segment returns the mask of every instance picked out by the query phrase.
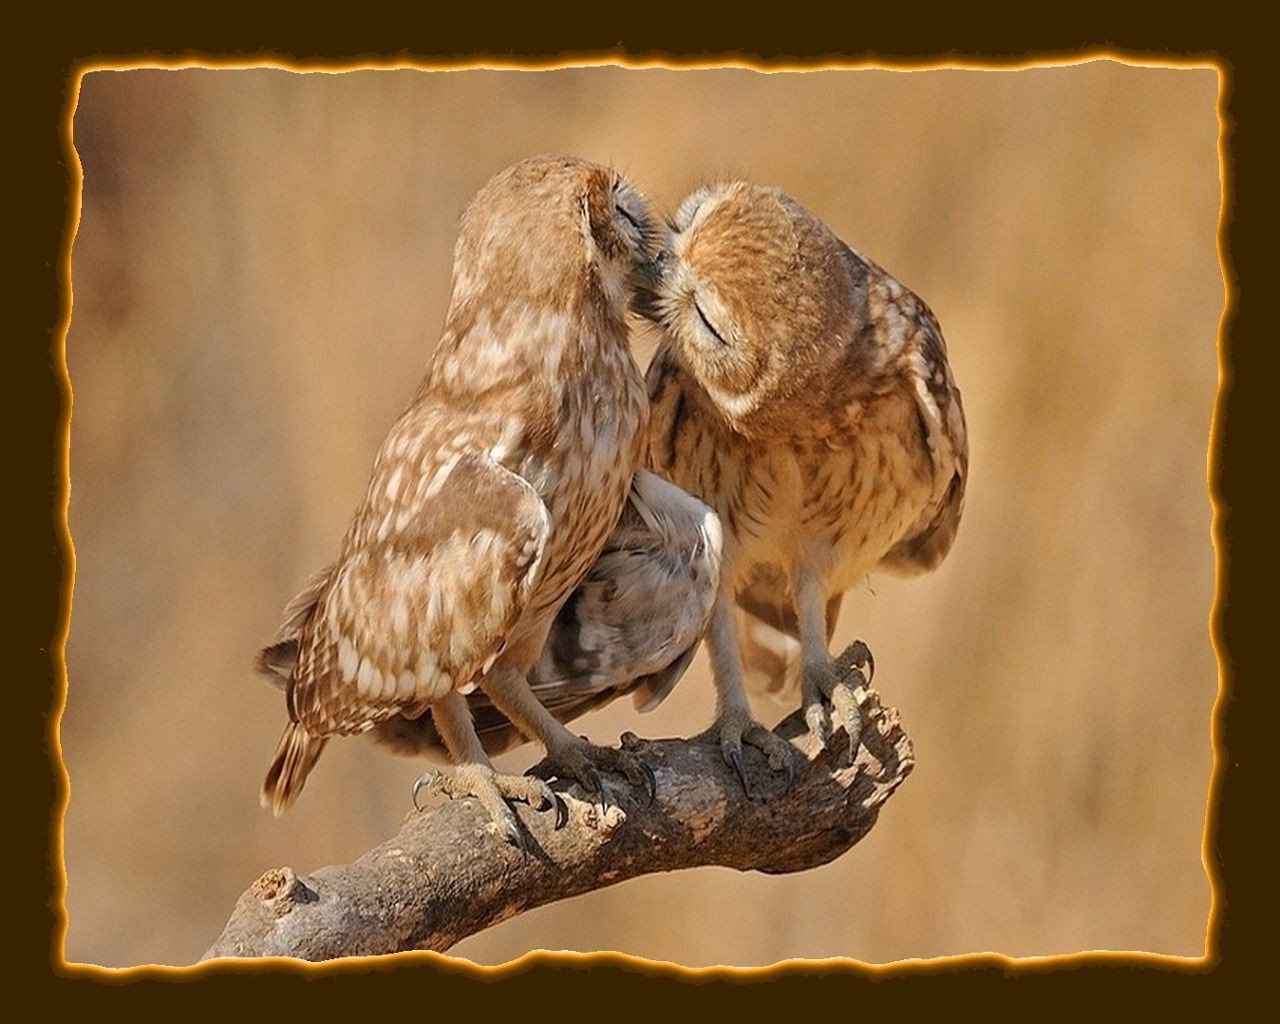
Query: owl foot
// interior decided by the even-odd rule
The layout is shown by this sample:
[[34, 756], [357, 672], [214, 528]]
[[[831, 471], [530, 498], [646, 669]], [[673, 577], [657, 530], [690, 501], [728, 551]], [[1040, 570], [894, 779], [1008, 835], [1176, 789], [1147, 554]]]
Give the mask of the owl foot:
[[788, 792], [793, 782], [795, 774], [794, 751], [790, 743], [751, 718], [748, 712], [724, 712], [713, 727], [713, 732], [718, 734], [722, 754], [727, 764], [735, 771], [749, 799], [767, 800], [778, 794], [766, 793], [754, 789], [746, 771], [742, 755], [743, 743], [755, 747], [765, 755], [772, 770], [786, 774], [782, 793]]
[[875, 671], [874, 656], [866, 644], [860, 640], [855, 640], [833, 661], [837, 670], [841, 675], [850, 674], [855, 668], [864, 678], [864, 683], [869, 686], [874, 677]]
[[559, 829], [567, 822], [568, 812], [563, 799], [541, 780], [522, 776], [499, 775], [490, 765], [468, 764], [457, 767], [452, 773], [434, 770], [426, 772], [415, 781], [412, 788], [414, 807], [422, 811], [418, 798], [422, 792], [451, 799], [475, 798], [508, 842], [517, 847], [526, 857], [528, 853], [524, 831], [517, 816], [509, 805], [508, 801], [521, 801], [542, 812], [555, 806], [556, 814], [555, 828]]
[[824, 747], [829, 747], [833, 729], [830, 715], [824, 702], [829, 702], [848, 736], [850, 763], [856, 755], [863, 725], [861, 703], [865, 700], [870, 679], [874, 674], [874, 658], [863, 641], [856, 641], [835, 659], [806, 669], [802, 685], [804, 716], [812, 736]]
[[598, 801], [603, 811], [611, 805], [600, 770], [623, 775], [634, 788], [643, 787], [651, 804], [656, 796], [656, 778], [650, 766], [637, 755], [627, 750], [595, 746], [582, 737], [577, 742], [564, 744], [554, 751], [550, 750], [545, 758], [527, 770], [526, 775], [542, 780], [555, 778], [575, 781], [592, 797]]

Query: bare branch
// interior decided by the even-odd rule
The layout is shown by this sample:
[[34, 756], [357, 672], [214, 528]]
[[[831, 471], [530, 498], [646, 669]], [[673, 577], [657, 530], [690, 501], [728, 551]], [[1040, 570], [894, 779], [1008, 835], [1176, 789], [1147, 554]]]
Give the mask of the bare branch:
[[[712, 865], [774, 873], [800, 871], [826, 863], [848, 850], [872, 829], [882, 805], [914, 767], [912, 748], [893, 708], [880, 709], [873, 698], [864, 708], [863, 743], [854, 764], [814, 747], [798, 711], [776, 728], [805, 754], [790, 792], [768, 800], [750, 799], [708, 735], [687, 740], [627, 741], [655, 770], [659, 791], [651, 806], [630, 791], [612, 790], [617, 803], [603, 813], [568, 789], [569, 823], [554, 831], [554, 814], [518, 808], [528, 834], [528, 857], [499, 837], [474, 800], [457, 801], [409, 815], [398, 834], [350, 864], [331, 866], [299, 878], [289, 867], [270, 870], [240, 896], [226, 928], [203, 958], [281, 956], [315, 960], [417, 949], [446, 950], [463, 938], [533, 908], [653, 872]], [[754, 750], [747, 749], [748, 772], [758, 792], [778, 791], [782, 783]], [[844, 732], [837, 732], [831, 747], [843, 749]]]

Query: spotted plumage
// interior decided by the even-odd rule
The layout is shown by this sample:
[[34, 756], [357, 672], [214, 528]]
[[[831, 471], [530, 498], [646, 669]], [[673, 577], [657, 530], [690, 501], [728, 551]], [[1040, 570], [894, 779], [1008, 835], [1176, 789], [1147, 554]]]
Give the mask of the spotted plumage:
[[[566, 723], [629, 693], [639, 711], [652, 710], [669, 694], [687, 668], [706, 629], [718, 586], [722, 543], [719, 519], [708, 506], [652, 473], [638, 470], [623, 514], [588, 573], [559, 610], [541, 654], [529, 675], [530, 687], [541, 703], [560, 721]], [[401, 714], [375, 726], [374, 737], [405, 754], [439, 753], [444, 743], [430, 716], [409, 717]], [[480, 741], [491, 756], [523, 742], [521, 734], [481, 689], [470, 694], [466, 700]]]
[[[650, 269], [656, 232], [644, 201], [613, 171], [571, 158], [539, 157], [520, 162], [489, 181], [463, 213], [455, 251], [453, 288], [444, 328], [419, 389], [384, 441], [336, 559], [290, 605], [275, 641], [259, 655], [258, 667], [283, 681], [290, 719], [263, 787], [263, 802], [279, 813], [294, 800], [329, 736], [369, 731], [394, 718], [413, 719], [430, 710], [457, 761], [490, 769], [457, 697], [481, 687], [526, 734], [539, 738], [570, 775], [594, 752], [549, 715], [529, 689], [526, 675], [537, 660], [556, 613], [592, 565], [621, 513], [644, 443], [647, 409], [643, 381], [630, 353], [625, 317], [634, 283]], [[493, 814], [503, 816], [486, 772], [473, 772]], [[498, 787], [502, 796], [520, 796], [519, 787]]]

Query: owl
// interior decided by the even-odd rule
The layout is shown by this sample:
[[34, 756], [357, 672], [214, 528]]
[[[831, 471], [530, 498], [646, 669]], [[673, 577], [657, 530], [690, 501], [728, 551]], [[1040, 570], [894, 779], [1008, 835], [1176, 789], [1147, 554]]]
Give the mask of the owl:
[[[377, 453], [370, 480], [333, 561], [290, 604], [274, 642], [258, 654], [258, 668], [282, 680], [289, 718], [262, 787], [262, 801], [279, 815], [295, 800], [330, 737], [371, 731], [391, 719], [429, 715], [457, 767], [453, 773], [430, 772], [415, 783], [448, 797], [475, 796], [513, 843], [523, 844], [508, 799], [560, 807], [543, 779], [560, 776], [598, 792], [601, 769], [620, 772], [638, 786], [647, 776], [634, 754], [590, 745], [570, 732], [539, 700], [528, 682], [561, 607], [584, 578], [619, 520], [643, 451], [648, 410], [644, 382], [629, 348], [626, 315], [635, 284], [652, 272], [659, 232], [644, 198], [611, 169], [567, 157], [539, 156], [517, 163], [488, 181], [462, 214], [455, 248], [451, 297], [442, 334], [418, 389]], [[468, 714], [467, 694], [478, 688], [521, 731], [545, 746], [540, 778], [499, 776], [488, 760]]]
[[[736, 182], [705, 187], [685, 199], [671, 223], [670, 251], [657, 287], [637, 293], [636, 307], [662, 326], [662, 337], [646, 377], [651, 404], [647, 457], [648, 466], [708, 503], [721, 516], [724, 532], [722, 582], [706, 636], [719, 700], [715, 727], [723, 753], [750, 792], [741, 757], [743, 742], [763, 750], [775, 770], [790, 769], [790, 746], [751, 718], [745, 683], [764, 679], [772, 689], [798, 684], [807, 727], [825, 744], [830, 744], [835, 713], [845, 727], [852, 757], [861, 729], [860, 701], [874, 665], [860, 640], [836, 658], [828, 650], [843, 594], [877, 569], [910, 576], [936, 568], [952, 547], [963, 509], [968, 463], [965, 417], [938, 323], [925, 303], [872, 261], [844, 244], [819, 219], [779, 189]], [[782, 671], [793, 652], [798, 672]]]
[[[623, 514], [585, 578], [560, 609], [540, 657], [530, 673], [530, 685], [542, 704], [563, 723], [630, 693], [638, 710], [650, 711], [666, 697], [685, 672], [706, 629], [718, 587], [722, 541], [719, 518], [707, 505], [643, 468], [637, 472]], [[429, 715], [410, 719], [400, 714], [378, 724], [370, 735], [401, 753], [438, 755], [447, 751]], [[519, 732], [479, 688], [466, 697], [473, 722], [485, 751], [494, 756], [525, 741]]]

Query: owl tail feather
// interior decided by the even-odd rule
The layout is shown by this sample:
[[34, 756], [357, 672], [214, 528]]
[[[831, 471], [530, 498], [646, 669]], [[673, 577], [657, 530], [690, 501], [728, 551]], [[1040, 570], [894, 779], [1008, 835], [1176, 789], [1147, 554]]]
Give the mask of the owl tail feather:
[[302, 790], [307, 777], [328, 742], [327, 737], [318, 737], [309, 733], [298, 723], [292, 721], [284, 730], [263, 784], [260, 795], [260, 802], [263, 807], [271, 809], [274, 816], [279, 817], [292, 805]]

